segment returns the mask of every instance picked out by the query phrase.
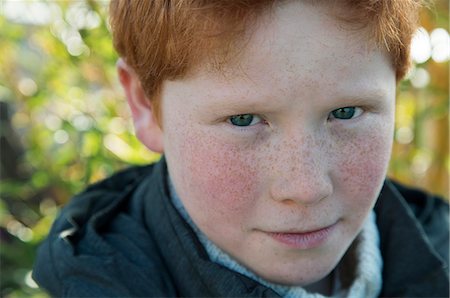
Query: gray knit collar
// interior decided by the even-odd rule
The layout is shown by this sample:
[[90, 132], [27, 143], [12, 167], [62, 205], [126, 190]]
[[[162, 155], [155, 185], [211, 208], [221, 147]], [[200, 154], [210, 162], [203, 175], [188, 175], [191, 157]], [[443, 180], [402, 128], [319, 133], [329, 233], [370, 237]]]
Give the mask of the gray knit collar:
[[[333, 271], [333, 292], [332, 297], [378, 297], [382, 286], [382, 269], [383, 263], [379, 247], [379, 234], [374, 211], [372, 211], [366, 220], [360, 233], [346, 254], [338, 265]], [[297, 286], [289, 286], [272, 283], [265, 280], [256, 275], [239, 263], [209, 240], [203, 232], [195, 225], [184, 207], [171, 182], [170, 177], [168, 179], [171, 201], [182, 216], [192, 228], [209, 256], [210, 260], [229, 269], [244, 275], [270, 288], [283, 297], [290, 298], [316, 298], [329, 297], [320, 294], [307, 292], [304, 288]]]

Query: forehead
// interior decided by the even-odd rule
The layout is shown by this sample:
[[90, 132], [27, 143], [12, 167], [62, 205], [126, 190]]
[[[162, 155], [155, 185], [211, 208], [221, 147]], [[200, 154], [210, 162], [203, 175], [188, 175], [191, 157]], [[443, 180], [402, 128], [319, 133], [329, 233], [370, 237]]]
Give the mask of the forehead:
[[[368, 28], [355, 28], [337, 18], [331, 8], [325, 5], [313, 5], [298, 1], [286, 1], [276, 6], [258, 19], [236, 45], [235, 54], [232, 58], [218, 67], [210, 61], [197, 66], [183, 82], [205, 83], [209, 85], [209, 89], [218, 93], [230, 92], [239, 89], [239, 85], [249, 89], [255, 84], [262, 90], [274, 86], [287, 89], [300, 84], [307, 88], [315, 88], [325, 84], [334, 85], [334, 90], [373, 86], [377, 89], [383, 89], [390, 81], [385, 79], [391, 77], [395, 72], [390, 63], [388, 53], [384, 50], [378, 48], [372, 40]], [[237, 87], [230, 90], [230, 86]]]

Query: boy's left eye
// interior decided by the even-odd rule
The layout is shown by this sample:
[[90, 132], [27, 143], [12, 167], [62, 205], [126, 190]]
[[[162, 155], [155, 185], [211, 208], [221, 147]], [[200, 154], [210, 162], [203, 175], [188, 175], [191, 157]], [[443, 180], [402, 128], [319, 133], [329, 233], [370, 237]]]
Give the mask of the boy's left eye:
[[344, 120], [348, 120], [354, 118], [355, 118], [361, 115], [363, 111], [361, 108], [355, 107], [344, 107], [342, 108], [341, 108], [334, 110], [330, 113], [330, 117], [332, 117], [336, 119]]
[[229, 117], [228, 120], [232, 125], [237, 126], [243, 127], [256, 125], [257, 124], [262, 121], [261, 117], [258, 116], [253, 114], [240, 114], [238, 115], [234, 115]]

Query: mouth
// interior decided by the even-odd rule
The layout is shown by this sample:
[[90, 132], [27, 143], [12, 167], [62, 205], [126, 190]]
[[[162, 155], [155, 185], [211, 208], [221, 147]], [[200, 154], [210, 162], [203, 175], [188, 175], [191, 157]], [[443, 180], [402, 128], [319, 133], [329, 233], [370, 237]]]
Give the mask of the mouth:
[[276, 241], [282, 244], [292, 248], [304, 250], [311, 249], [318, 247], [325, 243], [327, 239], [329, 239], [331, 235], [335, 229], [337, 222], [333, 224], [322, 228], [309, 231], [301, 232], [292, 231], [280, 232], [266, 232], [266, 234]]

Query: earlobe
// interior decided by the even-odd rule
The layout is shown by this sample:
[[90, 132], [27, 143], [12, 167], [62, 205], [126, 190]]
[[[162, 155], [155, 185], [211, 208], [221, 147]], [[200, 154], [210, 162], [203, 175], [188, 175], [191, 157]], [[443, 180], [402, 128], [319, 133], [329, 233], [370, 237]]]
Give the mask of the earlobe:
[[120, 82], [124, 89], [128, 104], [131, 111], [137, 138], [144, 144], [144, 145], [152, 151], [160, 153], [163, 153], [163, 134], [158, 122], [154, 115], [152, 104], [148, 97], [146, 96], [139, 79], [133, 69], [129, 66], [126, 63], [123, 59], [119, 59], [116, 65]]

